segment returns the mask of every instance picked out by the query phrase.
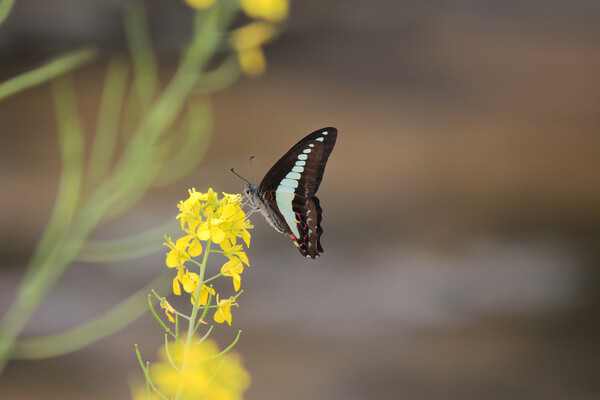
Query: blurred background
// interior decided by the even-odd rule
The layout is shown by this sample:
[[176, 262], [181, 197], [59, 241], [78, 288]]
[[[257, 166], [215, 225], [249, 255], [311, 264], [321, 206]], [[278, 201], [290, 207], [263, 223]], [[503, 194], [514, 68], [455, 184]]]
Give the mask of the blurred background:
[[[315, 261], [302, 258], [289, 240], [273, 231], [258, 214], [253, 216], [254, 230], [239, 308], [234, 310], [233, 329], [217, 328], [221, 345], [227, 345], [234, 330], [244, 330], [237, 348], [253, 378], [246, 399], [600, 399], [600, 246], [600, 3], [594, 0], [454, 1], [325, 0], [318, 2], [294, 1], [286, 32], [266, 49], [269, 67], [263, 79], [244, 79], [213, 98], [215, 129], [209, 153], [195, 172], [171, 188], [152, 190], [133, 211], [101, 231], [107, 237], [118, 237], [152, 227], [176, 216], [176, 203], [187, 196], [187, 187], [239, 193], [245, 184], [228, 171], [232, 167], [249, 177], [248, 156], [255, 155], [254, 178], [257, 182], [274, 162], [304, 135], [328, 125], [340, 129], [319, 193], [323, 210], [323, 256]], [[51, 91], [45, 84], [0, 103], [0, 257], [0, 313], [4, 313], [13, 299], [24, 268], [50, 214], [56, 192], [60, 166]], [[163, 332], [148, 315], [122, 331], [75, 353], [42, 361], [14, 361], [0, 377], [0, 399], [128, 399], [128, 379], [141, 376], [132, 344], [138, 343], [147, 359], [153, 360]], [[0, 82], [33, 67], [50, 55], [90, 43], [98, 45], [105, 55], [126, 52], [121, 14], [133, 2], [109, 0], [18, 1], [0, 32]], [[50, 334], [108, 310], [164, 270], [164, 249], [140, 260], [108, 266], [81, 264], [70, 270], [25, 329], [24, 336]], [[189, 32], [189, 9], [176, 0], [144, 1], [165, 79], [171, 72]], [[93, 127], [107, 57], [75, 72], [79, 103], [86, 126]]]

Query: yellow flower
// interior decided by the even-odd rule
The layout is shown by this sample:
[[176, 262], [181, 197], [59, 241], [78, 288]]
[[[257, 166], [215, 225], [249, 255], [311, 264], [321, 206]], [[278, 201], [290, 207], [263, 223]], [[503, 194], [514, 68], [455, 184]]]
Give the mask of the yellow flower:
[[164, 297], [161, 299], [160, 308], [165, 309], [165, 313], [170, 322], [174, 322], [175, 321], [172, 314], [174, 314], [176, 311]]
[[187, 247], [189, 246], [189, 243], [192, 238], [189, 236], [185, 236], [179, 239], [178, 239], [176, 243], [173, 243], [172, 239], [168, 237], [166, 238], [167, 242], [163, 244], [172, 249], [167, 255], [166, 261], [166, 265], [170, 268], [183, 268], [185, 261], [189, 260], [190, 256], [187, 251]]
[[219, 226], [223, 221], [223, 220], [216, 218], [209, 218], [208, 220], [201, 223], [198, 229], [198, 238], [204, 241], [211, 240], [215, 243], [219, 244], [225, 238], [225, 234]]
[[[180, 220], [183, 230], [189, 234], [182, 242], [177, 250], [185, 250], [187, 255], [194, 257], [202, 253], [203, 249], [200, 242], [209, 240], [219, 244], [226, 238], [234, 245], [237, 237], [242, 237], [246, 244], [249, 245], [251, 236], [248, 230], [253, 228], [241, 207], [242, 201], [240, 195], [223, 193], [223, 198], [219, 199], [217, 194], [210, 187], [207, 193], [200, 193], [193, 189], [189, 190], [189, 199], [179, 202], [178, 207], [180, 212], [177, 216]], [[176, 253], [172, 256], [171, 264], [176, 264]], [[172, 244], [170, 248], [176, 248]]]
[[190, 244], [188, 249], [188, 253], [191, 257], [195, 257], [199, 256], [202, 252], [202, 246], [199, 239], [197, 238], [193, 238]]
[[249, 266], [249, 261], [246, 254], [242, 249], [242, 245], [237, 245], [233, 246], [225, 242], [220, 245], [223, 250], [223, 254], [230, 259], [237, 258], [241, 260], [245, 264]]
[[273, 22], [279, 22], [287, 18], [289, 11], [289, 0], [241, 0], [241, 6], [244, 11], [249, 17], [257, 19], [264, 19]]
[[240, 275], [243, 271], [243, 265], [241, 261], [237, 258], [233, 258], [226, 262], [221, 269], [222, 275], [232, 277], [233, 280], [234, 290], [238, 291], [241, 285], [241, 277]]
[[231, 310], [231, 306], [238, 306], [237, 302], [236, 302], [235, 298], [231, 297], [225, 300], [220, 300], [217, 294], [217, 302], [218, 308], [214, 315], [214, 320], [218, 323], [222, 323], [226, 321], [231, 326], [232, 319]]
[[210, 7], [216, 3], [216, 0], [184, 0], [188, 5], [194, 8], [199, 9], [205, 9]]
[[[178, 398], [193, 399], [230, 400], [241, 399], [243, 393], [248, 387], [250, 383], [250, 377], [235, 354], [226, 354], [218, 356], [219, 349], [213, 340], [204, 340], [198, 344], [185, 346], [182, 342], [168, 344], [169, 354], [168, 356], [164, 346], [159, 353], [160, 361], [150, 365], [150, 375], [158, 390], [169, 399], [178, 394]], [[178, 368], [178, 371], [171, 366], [169, 359], [173, 361]], [[136, 397], [135, 399], [145, 399], [149, 397]]]
[[[185, 292], [194, 294], [191, 298], [192, 304], [200, 289], [200, 305], [205, 305], [209, 294], [215, 295], [214, 290], [204, 286], [199, 289], [200, 284], [198, 274], [189, 271], [185, 263], [200, 255], [204, 252], [202, 241], [211, 241], [220, 245], [224, 255], [229, 259], [221, 268], [222, 274], [232, 278], [234, 287], [237, 292], [240, 288], [243, 264], [249, 265], [248, 259], [242, 245], [236, 245], [237, 238], [241, 237], [248, 247], [251, 237], [249, 230], [253, 228], [242, 207], [242, 195], [223, 193], [223, 197], [219, 200], [219, 195], [210, 188], [206, 193], [201, 193], [193, 189], [189, 189], [189, 198], [178, 203], [179, 214], [182, 230], [188, 234], [180, 238], [175, 242], [167, 236], [165, 245], [171, 249], [166, 258], [166, 263], [169, 268], [177, 268], [177, 274], [173, 281], [173, 293], [180, 296], [182, 286]], [[223, 308], [222, 317], [226, 315]], [[229, 310], [229, 323], [231, 319]], [[209, 246], [206, 251], [211, 251]]]
[[266, 58], [263, 51], [260, 47], [256, 47], [243, 50], [239, 50], [237, 54], [241, 70], [249, 77], [258, 77], [263, 75], [266, 71]]
[[237, 52], [240, 65], [243, 72], [250, 76], [256, 77], [263, 74], [266, 68], [266, 61], [261, 46], [273, 39], [277, 34], [277, 30], [275, 26], [266, 22], [253, 22], [232, 32], [230, 37], [230, 41], [232, 45]]
[[[231, 244], [236, 245], [236, 237], [242, 237], [247, 246], [249, 246], [251, 236], [248, 230], [254, 228], [247, 219], [245, 214], [241, 207], [241, 199], [239, 195], [236, 197], [232, 197], [228, 198], [228, 203], [223, 207], [222, 218], [225, 221], [221, 225], [224, 231], [227, 231], [226, 237], [230, 240]], [[222, 243], [221, 247], [225, 250]], [[224, 195], [228, 196], [225, 192]]]
[[198, 274], [187, 271], [186, 272], [181, 279], [179, 279], [182, 284], [184, 289], [187, 293], [191, 293], [196, 290], [197, 286], [198, 286], [199, 280]]
[[269, 23], [263, 22], [253, 22], [235, 30], [231, 33], [230, 40], [231, 44], [238, 50], [243, 49], [255, 48], [267, 43], [275, 37], [277, 33], [277, 30], [275, 26]]
[[242, 245], [231, 246], [226, 240], [221, 245], [224, 252], [222, 253], [230, 260], [225, 263], [221, 269], [221, 273], [225, 276], [232, 277], [235, 291], [239, 290], [241, 283], [241, 277], [240, 275], [243, 271], [243, 264], [250, 265], [247, 256], [243, 250], [242, 252]]
[[190, 196], [184, 201], [180, 201], [177, 207], [180, 212], [177, 217], [180, 221], [182, 230], [186, 230], [185, 229], [186, 222], [188, 225], [188, 230], [194, 232], [196, 228], [202, 220], [201, 212], [202, 208], [200, 200], [203, 194], [196, 191], [194, 187], [188, 191]]
[[199, 278], [198, 274], [190, 272], [186, 269], [181, 269], [176, 276], [173, 281], [173, 290], [174, 294], [179, 295], [181, 294], [180, 285], [182, 285], [184, 289], [187, 293], [191, 293], [195, 291], [199, 283]]
[[[208, 301], [209, 293], [212, 297], [213, 296], [215, 295], [215, 291], [213, 288], [203, 284], [200, 293], [199, 306], [203, 306], [207, 305]], [[196, 289], [195, 296], [197, 295], [197, 291]]]

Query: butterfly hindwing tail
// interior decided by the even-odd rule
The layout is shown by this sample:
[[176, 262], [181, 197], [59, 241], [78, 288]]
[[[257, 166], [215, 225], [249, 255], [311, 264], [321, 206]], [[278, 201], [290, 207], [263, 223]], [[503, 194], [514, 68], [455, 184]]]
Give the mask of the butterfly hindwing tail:
[[296, 196], [293, 201], [293, 208], [296, 219], [294, 228], [290, 227], [290, 236], [302, 255], [315, 259], [318, 255], [324, 251], [319, 240], [323, 231], [321, 227], [322, 211], [318, 198], [314, 197], [310, 199], [300, 196]]

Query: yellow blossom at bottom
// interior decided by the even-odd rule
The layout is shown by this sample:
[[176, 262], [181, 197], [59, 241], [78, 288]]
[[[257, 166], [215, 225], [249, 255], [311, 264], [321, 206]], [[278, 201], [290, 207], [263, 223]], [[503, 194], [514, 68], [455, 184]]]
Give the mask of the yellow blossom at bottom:
[[[164, 345], [160, 352], [160, 362], [150, 364], [149, 373], [157, 389], [169, 399], [178, 394], [178, 398], [185, 399], [233, 400], [242, 399], [242, 394], [248, 387], [250, 383], [250, 377], [235, 354], [226, 354], [215, 357], [220, 351], [213, 340], [205, 340], [199, 344], [185, 346], [181, 341], [177, 344], [170, 342], [168, 347], [169, 355], [167, 355]], [[160, 398], [139, 389], [134, 389], [134, 400], [147, 400]], [[170, 363], [169, 357], [179, 369], [174, 369]]]

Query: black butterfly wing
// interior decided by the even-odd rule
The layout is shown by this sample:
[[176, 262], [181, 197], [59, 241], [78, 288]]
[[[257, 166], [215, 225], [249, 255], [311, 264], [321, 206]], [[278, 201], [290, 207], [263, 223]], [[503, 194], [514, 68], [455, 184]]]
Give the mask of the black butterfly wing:
[[266, 174], [259, 186], [259, 193], [263, 193], [267, 191], [276, 189], [289, 172], [291, 172], [297, 161], [302, 161], [297, 158], [307, 149], [311, 149], [311, 153], [306, 154], [306, 164], [304, 168], [301, 185], [304, 189], [303, 196], [311, 198], [316, 192], [321, 182], [326, 163], [331, 152], [335, 144], [337, 136], [337, 129], [329, 127], [318, 130], [310, 134], [301, 140], [276, 162]]
[[318, 198], [314, 196], [320, 185], [328, 158], [335, 144], [337, 136], [337, 128], [323, 128], [308, 135], [291, 148], [284, 156], [279, 159], [267, 173], [258, 187], [258, 192], [262, 199], [278, 218], [302, 254], [315, 259], [323, 250], [319, 240], [323, 231], [320, 225], [322, 212]]

